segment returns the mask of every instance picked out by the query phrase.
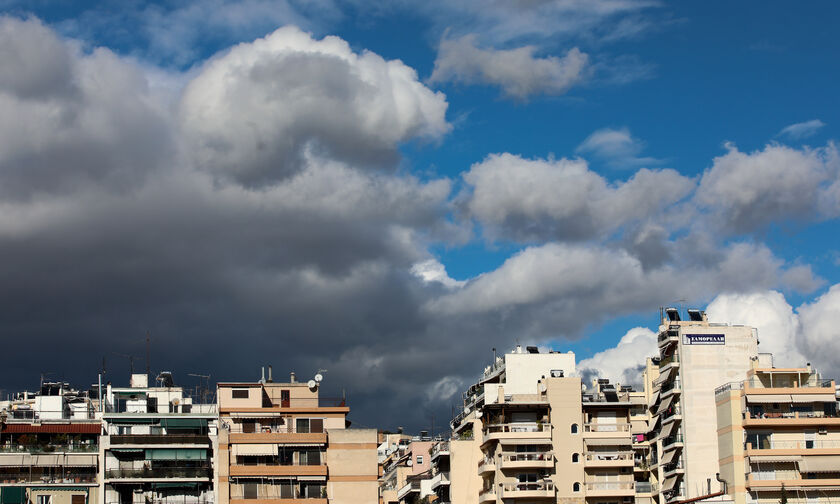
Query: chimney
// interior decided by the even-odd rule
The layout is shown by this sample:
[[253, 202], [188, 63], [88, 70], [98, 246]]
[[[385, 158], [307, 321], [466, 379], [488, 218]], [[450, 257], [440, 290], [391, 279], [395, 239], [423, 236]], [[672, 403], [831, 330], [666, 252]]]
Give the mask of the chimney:
[[290, 374], [290, 383], [297, 383], [296, 376], [295, 372], [293, 370]]
[[273, 382], [272, 373], [272, 365], [268, 365], [268, 377], [267, 381], [268, 383], [272, 383]]

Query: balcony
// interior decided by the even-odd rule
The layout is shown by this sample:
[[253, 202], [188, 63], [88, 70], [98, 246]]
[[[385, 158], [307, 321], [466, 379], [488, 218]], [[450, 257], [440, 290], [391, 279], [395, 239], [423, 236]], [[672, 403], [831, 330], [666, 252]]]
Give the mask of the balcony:
[[840, 426], [840, 415], [836, 413], [831, 413], [827, 414], [823, 411], [788, 411], [784, 412], [752, 413], [748, 412], [743, 413], [745, 427], [773, 427], [796, 426]]
[[840, 455], [840, 441], [824, 441], [820, 440], [806, 441], [770, 441], [768, 440], [755, 447], [751, 442], [744, 443], [744, 448], [747, 456], [774, 455], [799, 455], [803, 454], [814, 455]]
[[403, 487], [401, 487], [397, 493], [397, 499], [401, 501], [408, 496], [415, 493], [419, 495], [421, 486], [421, 482], [418, 480], [414, 481], [407, 482]]
[[522, 482], [507, 484], [503, 484], [502, 499], [515, 498], [531, 499], [540, 498], [555, 498], [555, 491], [553, 482], [549, 481], [543, 481], [539, 482]]
[[442, 486], [448, 486], [450, 483], [449, 476], [449, 472], [438, 472], [431, 480], [431, 488], [433, 491]]
[[194, 480], [209, 480], [212, 475], [212, 470], [209, 464], [196, 467], [163, 467], [136, 469], [114, 469], [105, 471], [105, 476], [106, 480], [142, 480], [165, 479]]
[[658, 492], [658, 486], [649, 482], [643, 481], [636, 481], [635, 484], [635, 492], [637, 495], [644, 494], [652, 494]]
[[679, 354], [673, 354], [660, 360], [659, 367], [660, 371], [670, 365], [679, 366]]
[[550, 442], [551, 436], [551, 425], [546, 423], [510, 423], [506, 424], [491, 424], [486, 426], [485, 431], [485, 442], [509, 440], [541, 440], [546, 442]]
[[494, 488], [483, 488], [479, 494], [479, 502], [495, 502], [497, 499], [497, 495]]
[[632, 467], [634, 464], [634, 454], [631, 452], [586, 452], [584, 456], [585, 463], [585, 467]]
[[431, 456], [431, 460], [435, 459], [442, 456], [449, 456], [450, 442], [448, 441], [442, 441], [437, 443], [433, 446]]
[[554, 468], [554, 461], [553, 452], [548, 451], [544, 452], [503, 452], [501, 459], [501, 469], [517, 469], [540, 468]]
[[55, 485], [59, 486], [66, 485], [98, 485], [98, 475], [96, 471], [60, 470], [47, 471], [37, 470], [31, 471], [27, 468], [15, 467], [8, 471], [6, 470], [0, 471], [0, 484], [24, 484]]
[[680, 474], [684, 473], [684, 468], [682, 463], [678, 461], [677, 463], [674, 463], [663, 466], [663, 475], [666, 477], [676, 474]]
[[6, 445], [0, 446], [0, 453], [33, 454], [64, 453], [98, 453], [99, 446], [95, 444], [89, 444], [73, 445], [69, 444], [47, 445]]
[[780, 490], [783, 485], [787, 490], [794, 489], [801, 489], [806, 490], [810, 488], [816, 489], [833, 488], [840, 487], [840, 479], [836, 478], [814, 478], [802, 479], [798, 478], [792, 479], [758, 479], [753, 474], [749, 474], [746, 483], [747, 488], [754, 490]]
[[261, 477], [284, 476], [327, 476], [327, 470], [326, 461], [322, 460], [320, 464], [308, 464], [304, 465], [296, 464], [288, 464], [282, 465], [278, 464], [244, 465], [230, 465], [230, 476], [237, 477]]
[[677, 436], [672, 436], [663, 440], [662, 443], [664, 449], [666, 450], [683, 446], [683, 439], [682, 435], [675, 435]]
[[161, 445], [165, 444], [206, 445], [210, 445], [210, 438], [205, 434], [182, 434], [164, 435], [156, 434], [154, 435], [110, 435], [110, 444], [113, 446], [126, 445]]
[[631, 426], [632, 424], [628, 422], [623, 422], [621, 423], [588, 423], [584, 424], [584, 433], [625, 433], [630, 432]]
[[635, 483], [631, 481], [626, 482], [592, 482], [586, 483], [587, 497], [608, 497], [631, 496], [635, 495]]
[[495, 461], [492, 457], [486, 457], [478, 462], [478, 474], [481, 475], [486, 473], [495, 472], [496, 468]]

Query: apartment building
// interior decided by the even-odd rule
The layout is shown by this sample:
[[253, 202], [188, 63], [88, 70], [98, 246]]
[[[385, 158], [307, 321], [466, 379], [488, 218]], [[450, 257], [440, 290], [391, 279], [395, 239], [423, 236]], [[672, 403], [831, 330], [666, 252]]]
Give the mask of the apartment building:
[[128, 387], [115, 387], [109, 384], [104, 392], [101, 411], [103, 433], [100, 445], [100, 479], [103, 485], [99, 504], [212, 504], [216, 502], [213, 480], [214, 470], [214, 454], [217, 448], [217, 415], [215, 404], [193, 404], [192, 399], [184, 394], [183, 388], [174, 384], [171, 373], [165, 372], [157, 375], [155, 385], [150, 387], [148, 374], [132, 374]]
[[659, 504], [678, 502], [721, 491], [721, 484], [715, 479], [719, 469], [715, 388], [723, 384], [743, 379], [758, 355], [756, 329], [749, 327], [709, 323], [704, 313], [698, 310], [687, 310], [687, 320], [682, 320], [679, 309], [669, 308], [664, 310], [658, 336], [659, 360], [659, 376], [652, 382], [654, 396], [651, 401], [650, 439], [655, 440], [655, 447], [651, 446], [655, 466], [650, 469], [656, 472], [652, 479], [657, 486]]
[[431, 453], [430, 487], [434, 495], [435, 502], [439, 504], [448, 504], [451, 502], [450, 493], [450, 440], [437, 440], [433, 445]]
[[728, 484], [728, 492], [737, 504], [755, 503], [760, 504], [782, 502], [784, 498], [790, 504], [819, 504], [840, 502], [840, 418], [838, 414], [834, 380], [823, 380], [811, 367], [779, 369], [767, 365], [766, 359], [755, 360], [744, 381], [722, 385], [716, 390], [720, 475]]
[[220, 424], [217, 485], [219, 504], [265, 504], [269, 502], [299, 502], [349, 504], [378, 502], [377, 431], [372, 429], [348, 429], [346, 417], [349, 411], [343, 399], [328, 399], [320, 397], [321, 375], [305, 383], [298, 382], [293, 372], [287, 383], [274, 383], [269, 369], [268, 379], [256, 382], [218, 383], [217, 390]]
[[99, 420], [95, 418], [95, 408], [88, 392], [80, 392], [64, 382], [43, 382], [38, 392], [17, 394], [14, 398], [0, 403], [0, 501], [4, 504], [86, 504], [98, 502], [100, 494], [99, 489], [98, 469], [100, 465], [99, 444], [101, 428]]
[[485, 457], [482, 448], [486, 440], [484, 424], [486, 408], [498, 409], [496, 405], [504, 402], [506, 396], [525, 396], [535, 394], [538, 381], [548, 376], [571, 376], [575, 371], [575, 357], [573, 353], [541, 352], [534, 346], [524, 348], [518, 345], [513, 351], [494, 358], [493, 362], [485, 368], [482, 374], [462, 395], [463, 407], [451, 422], [452, 436], [450, 443], [450, 495], [453, 503], [477, 504], [486, 480], [476, 472], [476, 467]]

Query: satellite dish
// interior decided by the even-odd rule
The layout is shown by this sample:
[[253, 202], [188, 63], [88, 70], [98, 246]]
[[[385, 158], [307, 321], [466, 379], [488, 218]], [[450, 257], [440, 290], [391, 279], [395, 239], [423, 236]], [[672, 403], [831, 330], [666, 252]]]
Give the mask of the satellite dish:
[[310, 389], [314, 391], [318, 387], [318, 383], [314, 380], [310, 380], [307, 384]]
[[321, 373], [317, 373], [314, 377], [314, 381], [319, 383], [323, 380], [323, 376]]

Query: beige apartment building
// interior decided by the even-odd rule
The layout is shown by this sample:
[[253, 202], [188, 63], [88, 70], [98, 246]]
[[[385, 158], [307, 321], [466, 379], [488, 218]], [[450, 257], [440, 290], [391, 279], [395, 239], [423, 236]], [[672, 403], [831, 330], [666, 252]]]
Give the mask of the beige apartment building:
[[320, 375], [306, 383], [298, 382], [293, 372], [288, 383], [273, 383], [270, 371], [268, 380], [252, 383], [218, 383], [217, 392], [220, 419], [217, 490], [219, 504], [357, 504], [370, 504], [378, 501], [377, 432], [372, 429], [347, 429], [346, 417], [350, 410], [342, 400], [329, 401], [319, 397]]
[[759, 504], [780, 503], [784, 496], [789, 504], [824, 504], [840, 502], [840, 420], [838, 416], [834, 380], [822, 380], [820, 375], [809, 366], [803, 368], [781, 369], [766, 366], [766, 362], [754, 361], [744, 381], [720, 386], [716, 392], [720, 473], [728, 485], [727, 491], [737, 504], [755, 503]]
[[651, 481], [657, 488], [657, 499], [660, 504], [679, 502], [719, 492], [722, 487], [715, 476], [720, 472], [717, 436], [717, 422], [715, 388], [723, 384], [744, 379], [758, 355], [756, 329], [749, 327], [709, 323], [704, 313], [698, 310], [688, 310], [688, 320], [682, 320], [678, 310], [669, 308], [664, 311], [658, 335], [659, 359], [659, 375], [652, 383], [651, 415], [649, 437], [652, 441]]

